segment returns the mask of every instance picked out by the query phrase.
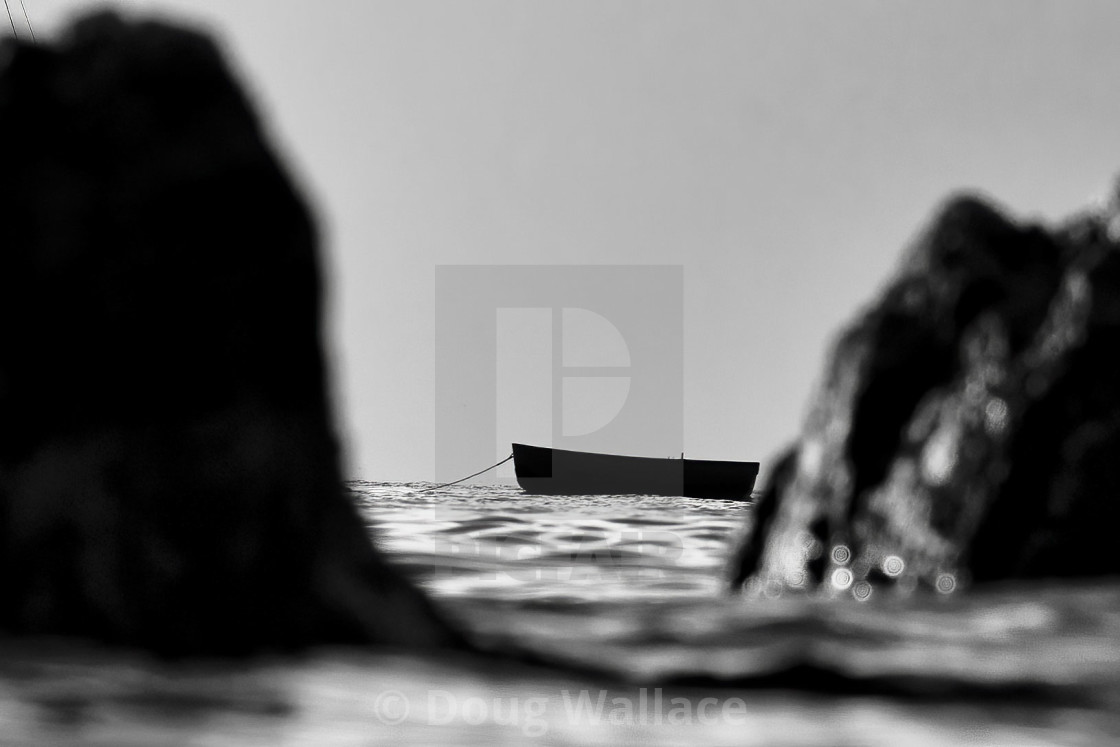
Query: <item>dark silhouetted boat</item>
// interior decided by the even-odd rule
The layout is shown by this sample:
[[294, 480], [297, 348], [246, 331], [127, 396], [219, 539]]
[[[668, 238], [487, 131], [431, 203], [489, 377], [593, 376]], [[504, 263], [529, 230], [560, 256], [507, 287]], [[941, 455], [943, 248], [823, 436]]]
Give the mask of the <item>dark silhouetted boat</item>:
[[759, 468], [758, 462], [744, 462], [635, 457], [573, 451], [532, 446], [514, 443], [512, 447], [517, 480], [522, 489], [529, 493], [555, 495], [616, 494], [647, 494], [742, 500], [749, 499]]

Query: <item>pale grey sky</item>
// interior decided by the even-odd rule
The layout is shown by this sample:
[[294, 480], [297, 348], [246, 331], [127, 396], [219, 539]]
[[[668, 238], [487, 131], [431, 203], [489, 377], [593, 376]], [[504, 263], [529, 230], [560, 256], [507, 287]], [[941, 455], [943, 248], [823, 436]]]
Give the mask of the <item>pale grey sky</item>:
[[[693, 457], [765, 460], [795, 434], [831, 334], [875, 293], [907, 241], [941, 199], [958, 188], [981, 188], [1021, 214], [1057, 218], [1104, 194], [1120, 163], [1120, 44], [1120, 4], [1106, 0], [771, 1], [535, 0], [131, 0], [112, 4], [132, 12], [157, 11], [207, 24], [219, 33], [318, 213], [328, 255], [331, 358], [352, 475], [370, 479], [431, 479], [433, 469], [433, 271], [440, 264], [679, 264], [684, 266], [684, 441]], [[69, 0], [24, 0], [37, 32], [45, 36], [73, 11], [96, 4]]]

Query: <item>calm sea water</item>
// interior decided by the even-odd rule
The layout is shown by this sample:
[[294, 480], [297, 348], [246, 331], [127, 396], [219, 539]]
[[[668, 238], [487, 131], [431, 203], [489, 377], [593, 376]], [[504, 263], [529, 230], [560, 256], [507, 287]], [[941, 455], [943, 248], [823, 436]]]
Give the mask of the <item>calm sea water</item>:
[[648, 745], [1120, 745], [1120, 583], [1032, 585], [901, 599], [879, 591], [863, 602], [850, 595], [743, 599], [725, 594], [721, 575], [729, 546], [750, 516], [750, 507], [736, 502], [643, 496], [535, 497], [511, 487], [462, 486], [424, 493], [429, 484], [362, 483], [351, 486], [381, 546], [481, 643], [499, 650], [530, 649], [568, 668], [498, 666], [492, 659], [325, 650], [297, 659], [267, 660], [247, 667], [212, 661], [173, 665], [76, 646], [4, 644], [0, 662], [0, 744], [518, 745], [525, 744]]

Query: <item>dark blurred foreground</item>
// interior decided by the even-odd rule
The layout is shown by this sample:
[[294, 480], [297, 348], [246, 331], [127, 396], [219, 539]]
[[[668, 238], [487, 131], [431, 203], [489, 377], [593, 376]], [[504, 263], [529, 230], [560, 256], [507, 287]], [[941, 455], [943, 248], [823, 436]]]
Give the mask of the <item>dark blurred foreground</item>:
[[213, 42], [196, 32], [102, 13], [80, 20], [56, 43], [42, 46], [6, 41], [0, 56], [0, 139], [6, 151], [0, 174], [0, 221], [4, 226], [0, 278], [0, 628], [12, 633], [76, 635], [173, 654], [248, 653], [334, 642], [446, 645], [457, 641], [422, 596], [381, 560], [342, 487], [335, 429], [331, 422], [320, 337], [321, 295], [317, 241], [309, 213], [265, 141], [255, 115]]
[[[560, 661], [589, 663], [614, 675], [590, 677], [552, 669], [504, 665], [480, 658], [323, 648], [306, 657], [263, 659], [250, 668], [200, 659], [168, 665], [139, 654], [7, 645], [0, 655], [0, 734], [6, 744], [87, 744], [594, 745], [799, 745], [881, 747], [897, 745], [1106, 745], [1120, 741], [1120, 593], [1110, 584], [1008, 586], [966, 594], [824, 598], [801, 594], [759, 599], [729, 598], [719, 593], [715, 574], [743, 511], [739, 504], [631, 496], [555, 498], [530, 506], [517, 489], [470, 489], [418, 496], [412, 486], [368, 484], [360, 487], [366, 514], [387, 541], [388, 556], [433, 592], [444, 609], [487, 646], [537, 649]], [[509, 553], [510, 537], [517, 537], [521, 553]]]

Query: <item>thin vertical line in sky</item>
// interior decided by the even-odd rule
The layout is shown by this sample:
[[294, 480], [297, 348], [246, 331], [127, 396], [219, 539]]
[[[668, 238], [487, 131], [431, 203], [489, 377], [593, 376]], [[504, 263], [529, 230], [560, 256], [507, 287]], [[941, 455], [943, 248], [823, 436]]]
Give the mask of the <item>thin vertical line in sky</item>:
[[563, 370], [563, 308], [555, 304], [552, 309], [552, 361], [551, 365], [552, 383], [552, 447], [562, 444], [564, 415], [563, 386], [564, 381]]
[[[32, 41], [35, 42], [36, 38], [34, 30], [25, 6], [24, 0], [20, 0], [20, 5], [27, 25], [31, 35]], [[9, 14], [10, 17], [10, 11]]]
[[5, 7], [8, 15], [14, 37], [18, 39], [18, 35], [16, 29], [9, 4], [9, 0], [4, 0]]

